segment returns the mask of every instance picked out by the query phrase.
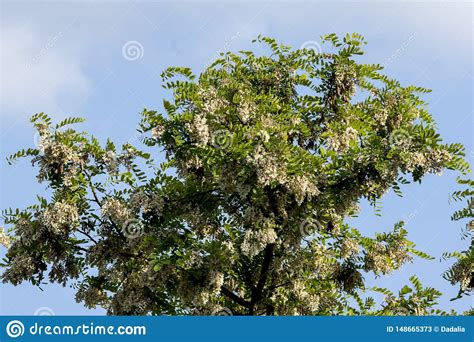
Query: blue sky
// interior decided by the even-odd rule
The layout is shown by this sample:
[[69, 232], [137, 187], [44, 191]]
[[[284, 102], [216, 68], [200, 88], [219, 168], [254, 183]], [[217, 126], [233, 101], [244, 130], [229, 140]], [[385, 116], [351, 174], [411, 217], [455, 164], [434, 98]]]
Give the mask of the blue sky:
[[[81, 127], [104, 140], [107, 136], [118, 143], [133, 141], [142, 108], [160, 109], [163, 98], [170, 95], [162, 89], [159, 76], [162, 70], [171, 65], [186, 65], [198, 72], [211, 62], [220, 51], [257, 48], [250, 41], [259, 34], [273, 37], [281, 42], [297, 47], [318, 42], [321, 34], [356, 32], [363, 34], [368, 42], [366, 53], [360, 61], [385, 64], [387, 74], [400, 80], [403, 85], [414, 84], [433, 89], [425, 98], [443, 136], [447, 142], [461, 142], [466, 145], [469, 163], [473, 163], [473, 130], [472, 3], [371, 1], [327, 2], [286, 1], [203, 2], [197, 1], [95, 1], [79, 2], [1, 1], [1, 51], [0, 168], [1, 184], [0, 208], [23, 207], [33, 202], [35, 194], [44, 192], [43, 187], [35, 182], [35, 172], [26, 161], [7, 167], [4, 157], [19, 149], [34, 144], [34, 132], [28, 122], [28, 116], [43, 111], [57, 119], [69, 116], [80, 116], [88, 119]], [[404, 188], [406, 196], [399, 198], [390, 193], [383, 200], [383, 217], [375, 217], [373, 209], [366, 206], [354, 224], [366, 234], [389, 229], [399, 220], [406, 220], [410, 238], [423, 250], [438, 258], [434, 261], [417, 260], [390, 276], [368, 281], [372, 284], [393, 289], [400, 289], [412, 274], [417, 274], [424, 284], [436, 287], [445, 293], [441, 301], [442, 309], [466, 310], [472, 303], [470, 298], [449, 302], [456, 292], [440, 275], [449, 265], [438, 260], [444, 251], [465, 249], [469, 242], [461, 240], [462, 223], [452, 223], [449, 218], [458, 205], [448, 203], [449, 194], [456, 189], [455, 174], [446, 172], [442, 177], [428, 176], [421, 185], [412, 184]], [[27, 284], [16, 287], [0, 283], [0, 314], [32, 314], [44, 306], [59, 315], [86, 314], [104, 314], [102, 309], [91, 311], [74, 302], [74, 291], [54, 285], [46, 285], [43, 292]], [[132, 41], [139, 42], [139, 58], [131, 61], [123, 51], [124, 45]]]

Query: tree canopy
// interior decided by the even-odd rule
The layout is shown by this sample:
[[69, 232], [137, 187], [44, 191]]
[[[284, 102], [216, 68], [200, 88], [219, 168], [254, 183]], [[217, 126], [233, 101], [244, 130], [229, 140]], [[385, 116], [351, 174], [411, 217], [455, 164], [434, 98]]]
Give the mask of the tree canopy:
[[[386, 289], [365, 287], [364, 274], [387, 275], [417, 257], [432, 258], [409, 241], [403, 222], [395, 222], [392, 230], [367, 237], [346, 221], [357, 214], [364, 198], [375, 206], [390, 189], [401, 195], [400, 183], [420, 182], [426, 174], [443, 172], [444, 168], [469, 173], [462, 144], [443, 142], [421, 96], [429, 90], [415, 86], [405, 86], [383, 74], [381, 65], [356, 62], [366, 41], [357, 33], [340, 38], [333, 34], [322, 37], [332, 52], [319, 53], [310, 49], [292, 49], [264, 36], [255, 41], [267, 45], [270, 53], [259, 56], [251, 51], [224, 54], [198, 76], [187, 67], [171, 67], [162, 73], [164, 87], [172, 91], [172, 99], [163, 101], [164, 113], [144, 108], [140, 125], [143, 146], [101, 144], [98, 139], [68, 126], [83, 121], [74, 117], [55, 124], [45, 113], [35, 114], [31, 120], [41, 136], [39, 146], [17, 152], [9, 161], [28, 156], [38, 169], [37, 179], [53, 192], [50, 198], [37, 197], [38, 203], [23, 210], [4, 210], [4, 219], [9, 228], [0, 241], [8, 247], [2, 280], [16, 285], [26, 280], [39, 287], [45, 280], [75, 287], [77, 300], [89, 307], [103, 306], [110, 314], [218, 314], [253, 315], [415, 314], [444, 313], [434, 308], [439, 292], [431, 287], [423, 287], [416, 276], [397, 295]], [[472, 250], [447, 256], [460, 257], [459, 265], [445, 275], [453, 283], [461, 282], [461, 296], [472, 283]], [[386, 300], [379, 304], [367, 294], [371, 291], [382, 292]], [[166, 156], [163, 164], [153, 161], [161, 152]], [[472, 207], [466, 212], [457, 219], [472, 217]]]

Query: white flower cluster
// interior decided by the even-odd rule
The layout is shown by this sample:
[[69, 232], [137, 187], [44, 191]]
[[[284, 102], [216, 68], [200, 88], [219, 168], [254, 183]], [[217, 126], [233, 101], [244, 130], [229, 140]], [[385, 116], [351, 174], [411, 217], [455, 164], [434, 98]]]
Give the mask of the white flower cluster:
[[368, 270], [372, 270], [376, 274], [382, 273], [383, 274], [389, 273], [392, 271], [392, 267], [387, 255], [373, 251], [372, 251], [368, 253], [368, 257], [365, 264], [365, 269]]
[[247, 101], [243, 101], [239, 106], [237, 112], [237, 114], [242, 122], [245, 124], [254, 116], [257, 109], [256, 105], [252, 102]]
[[118, 172], [119, 167], [119, 163], [116, 155], [115, 152], [111, 151], [107, 151], [103, 157], [102, 158], [103, 161], [106, 166], [108, 172], [112, 174], [114, 174]]
[[328, 143], [330, 148], [335, 151], [338, 152], [343, 152], [347, 151], [349, 147], [351, 142], [357, 138], [358, 134], [357, 130], [351, 127], [347, 127], [343, 134], [333, 135], [332, 136], [328, 138]]
[[359, 252], [359, 245], [357, 241], [351, 238], [345, 238], [343, 242], [341, 248], [341, 258], [346, 259], [354, 255]]
[[461, 290], [466, 291], [471, 285], [472, 277], [474, 273], [474, 264], [467, 262], [462, 262], [466, 260], [462, 260], [455, 263], [451, 268], [451, 272], [452, 276], [450, 280], [453, 285], [459, 283]]
[[36, 271], [36, 262], [34, 258], [25, 254], [21, 254], [13, 258], [9, 266], [10, 266], [2, 275], [2, 280], [10, 282], [14, 285], [18, 285], [18, 284], [34, 275]]
[[406, 167], [408, 171], [412, 172], [414, 171], [416, 167], [422, 166], [426, 163], [426, 159], [425, 155], [421, 152], [416, 152], [412, 154], [411, 154], [410, 158], [407, 162]]
[[208, 277], [208, 283], [209, 287], [211, 290], [212, 295], [216, 295], [220, 293], [221, 288], [224, 283], [224, 274], [215, 270], [211, 270]]
[[441, 174], [442, 171], [444, 167], [443, 165], [447, 162], [448, 162], [452, 160], [452, 156], [447, 150], [441, 149], [434, 149], [436, 150], [431, 150], [429, 154], [428, 153], [429, 167], [428, 172], [434, 173], [437, 174]]
[[208, 114], [215, 115], [217, 111], [218, 111], [228, 105], [228, 103], [221, 95], [220, 97], [215, 87], [208, 87], [202, 88], [197, 91], [202, 100], [204, 112]]
[[254, 230], [248, 230], [244, 236], [244, 240], [241, 246], [241, 250], [243, 254], [249, 257], [253, 257], [259, 254], [269, 244], [275, 243], [278, 237], [275, 231], [271, 227], [266, 229]]
[[267, 143], [269, 141], [270, 137], [269, 133], [265, 130], [260, 130], [257, 135], [262, 142]]
[[412, 261], [412, 256], [409, 254], [405, 244], [397, 244], [397, 245], [391, 248], [389, 248], [388, 254], [389, 256], [393, 261], [397, 269], [406, 263]]
[[304, 307], [303, 314], [308, 313], [310, 314], [319, 309], [320, 302], [320, 298], [318, 295], [309, 293], [306, 288], [305, 282], [297, 280], [292, 283], [293, 286], [292, 291], [298, 300], [298, 303], [301, 303]]
[[425, 172], [439, 174], [441, 173], [444, 167], [443, 165], [448, 162], [452, 159], [452, 155], [446, 150], [442, 149], [436, 149], [424, 153], [422, 152], [413, 152], [407, 160], [405, 167], [408, 171], [413, 172], [415, 168], [420, 167]]
[[380, 124], [384, 126], [388, 118], [388, 113], [389, 115], [388, 109], [384, 107], [384, 108], [381, 109], [375, 112], [374, 117], [375, 121]]
[[297, 203], [301, 205], [306, 198], [310, 200], [313, 197], [317, 196], [321, 193], [316, 186], [313, 181], [312, 181], [307, 177], [299, 175], [295, 176], [291, 176], [287, 182], [287, 186], [294, 195]]
[[195, 169], [200, 169], [203, 165], [202, 160], [197, 155], [193, 155], [190, 157], [179, 160], [176, 161], [176, 166], [178, 170], [177, 171], [180, 176], [185, 177], [188, 175], [190, 170]]
[[293, 126], [298, 126], [301, 122], [301, 117], [299, 116], [292, 116], [290, 119], [290, 124]]
[[65, 180], [65, 185], [67, 186], [71, 184], [71, 180], [78, 170], [84, 163], [83, 158], [72, 148], [62, 143], [55, 141], [49, 133], [43, 133], [40, 140], [38, 148], [44, 153], [32, 159], [33, 163], [39, 162], [40, 168], [37, 178], [41, 182], [47, 179], [52, 175], [63, 176]]
[[343, 64], [336, 64], [334, 73], [335, 79], [334, 79], [336, 87], [337, 93], [342, 98], [347, 101], [353, 96], [355, 95], [356, 89], [356, 80], [357, 74], [355, 69], [351, 65]]
[[126, 313], [136, 315], [146, 315], [154, 305], [153, 300], [146, 293], [146, 288], [144, 289], [142, 284], [139, 284], [134, 281], [125, 285], [120, 289], [114, 297], [110, 304], [109, 310], [109, 314], [115, 312], [122, 313]]
[[281, 184], [285, 183], [286, 177], [282, 163], [278, 160], [277, 156], [272, 153], [267, 152], [263, 147], [259, 145], [251, 156], [247, 157], [247, 161], [255, 166], [259, 183], [263, 185], [268, 185], [275, 181]]
[[85, 307], [90, 308], [94, 308], [98, 305], [106, 306], [108, 300], [107, 295], [105, 291], [93, 286], [85, 286], [82, 284], [80, 285], [76, 293], [75, 298], [77, 302], [84, 302]]
[[306, 315], [314, 315], [318, 309], [320, 309], [325, 294], [319, 291], [316, 294], [314, 290], [308, 289], [305, 280], [299, 280], [291, 279], [286, 286], [282, 286], [274, 290], [270, 299], [276, 310], [277, 315], [293, 316]]
[[115, 223], [121, 225], [127, 222], [131, 217], [131, 215], [128, 209], [123, 202], [115, 198], [111, 198], [106, 200], [103, 204], [101, 208], [102, 216], [108, 218]]
[[153, 127], [151, 132], [154, 139], [158, 139], [162, 137], [162, 136], [165, 132], [165, 127], [162, 125], [158, 125], [154, 127]]
[[416, 316], [421, 316], [428, 315], [428, 311], [423, 307], [422, 303], [422, 299], [417, 296], [418, 295], [413, 295], [411, 298], [411, 300], [414, 304], [414, 311], [413, 315]]
[[77, 207], [73, 205], [69, 204], [65, 202], [58, 201], [44, 211], [42, 215], [42, 221], [45, 226], [52, 231], [56, 233], [60, 232], [65, 228], [69, 226], [73, 227], [79, 225], [79, 216]]
[[5, 233], [4, 229], [0, 227], [0, 245], [2, 245], [7, 248], [9, 248], [11, 243], [9, 236]]
[[320, 244], [318, 245], [314, 244], [311, 249], [312, 253], [312, 257], [310, 265], [318, 275], [319, 277], [323, 278], [327, 277], [331, 277], [336, 274], [339, 268], [339, 265], [334, 257], [332, 257], [331, 252], [326, 246]]
[[374, 247], [370, 249], [366, 257], [365, 264], [365, 271], [371, 270], [377, 274], [381, 273], [386, 274], [402, 266], [403, 264], [412, 260], [412, 258], [409, 254], [404, 243], [400, 243], [393, 246], [385, 246], [384, 244], [377, 242]]
[[153, 213], [159, 216], [162, 213], [165, 202], [162, 196], [155, 193], [151, 194], [152, 195], [147, 195], [144, 191], [140, 190], [133, 194], [130, 198], [129, 204], [131, 209], [138, 211], [143, 210], [144, 213]]
[[219, 261], [204, 261], [201, 256], [196, 253], [187, 266], [190, 267], [196, 271], [195, 275], [188, 273], [181, 276], [178, 282], [178, 291], [181, 298], [186, 305], [202, 308], [208, 308], [213, 305], [213, 299], [220, 295], [221, 288], [224, 283], [224, 274], [219, 269]]
[[195, 115], [191, 123], [187, 123], [186, 126], [187, 131], [189, 132], [192, 138], [196, 140], [197, 144], [200, 146], [204, 146], [209, 142], [210, 138], [209, 127], [205, 115], [200, 113]]

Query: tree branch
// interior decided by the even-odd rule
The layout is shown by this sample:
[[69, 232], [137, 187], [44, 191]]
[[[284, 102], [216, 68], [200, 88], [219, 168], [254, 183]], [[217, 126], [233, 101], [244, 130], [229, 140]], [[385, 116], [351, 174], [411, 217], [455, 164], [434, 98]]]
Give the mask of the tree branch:
[[252, 299], [251, 301], [252, 305], [256, 304], [260, 299], [266, 282], [268, 277], [270, 265], [273, 259], [274, 244], [268, 244], [265, 249], [264, 260], [263, 259], [260, 275], [259, 280], [252, 294]]
[[227, 287], [221, 286], [221, 290], [222, 294], [226, 296], [238, 304], [244, 307], [249, 308], [251, 307], [251, 303], [238, 296], [231, 291], [226, 288]]

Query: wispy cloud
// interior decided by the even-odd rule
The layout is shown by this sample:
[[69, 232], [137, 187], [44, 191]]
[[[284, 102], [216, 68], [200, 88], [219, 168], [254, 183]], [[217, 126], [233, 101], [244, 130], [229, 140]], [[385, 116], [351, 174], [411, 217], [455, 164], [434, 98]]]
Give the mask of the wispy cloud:
[[2, 71], [1, 80], [1, 95], [2, 101], [1, 116], [31, 115], [36, 111], [49, 111], [63, 115], [61, 107], [64, 99], [75, 101], [79, 101], [86, 96], [89, 90], [89, 82], [81, 67], [81, 62], [77, 56], [61, 49], [61, 40], [65, 38], [63, 32], [59, 31], [54, 35], [46, 38], [38, 34], [29, 26], [9, 24], [2, 27], [1, 48], [2, 53], [1, 66]]

